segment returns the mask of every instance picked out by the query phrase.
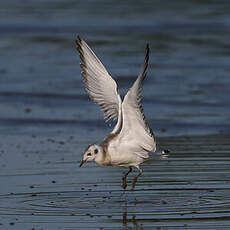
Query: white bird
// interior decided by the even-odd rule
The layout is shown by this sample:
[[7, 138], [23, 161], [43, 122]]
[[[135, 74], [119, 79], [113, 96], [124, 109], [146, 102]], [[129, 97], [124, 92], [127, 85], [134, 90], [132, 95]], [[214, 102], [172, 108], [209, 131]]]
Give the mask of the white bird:
[[107, 71], [105, 67], [85, 41], [78, 36], [76, 43], [80, 55], [82, 72], [81, 72], [86, 89], [91, 99], [100, 106], [104, 113], [104, 117], [106, 121], [111, 119], [118, 120], [112, 132], [108, 134], [100, 144], [92, 144], [87, 147], [84, 152], [83, 159], [80, 164], [80, 168], [85, 162], [94, 161], [100, 165], [123, 167], [129, 168], [128, 172], [122, 177], [122, 186], [124, 190], [127, 186], [126, 177], [132, 171], [132, 167], [136, 167], [139, 172], [133, 179], [132, 190], [134, 190], [137, 179], [144, 171], [140, 168], [140, 164], [148, 160], [167, 157], [168, 150], [161, 151], [157, 151], [156, 141], [153, 132], [146, 122], [145, 117], [141, 103], [141, 86], [146, 75], [146, 70], [148, 65], [149, 55], [149, 45], [147, 44], [146, 49], [145, 60], [137, 79], [131, 88], [130, 88], [122, 101], [117, 89], [117, 84]]

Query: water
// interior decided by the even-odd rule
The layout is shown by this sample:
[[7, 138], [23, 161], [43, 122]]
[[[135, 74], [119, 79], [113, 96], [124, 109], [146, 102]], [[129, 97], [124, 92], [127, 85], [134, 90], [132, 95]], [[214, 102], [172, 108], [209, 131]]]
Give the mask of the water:
[[[181, 2], [145, 1], [78, 1], [67, 0], [43, 1], [14, 0], [0, 2], [0, 167], [0, 229], [164, 229], [229, 229], [230, 224], [229, 207], [230, 139], [229, 98], [230, 80], [229, 76], [230, 30], [230, 4], [226, 1], [185, 1]], [[125, 93], [135, 79], [143, 62], [145, 45], [149, 41], [151, 52], [148, 75], [143, 88], [143, 105], [147, 119], [162, 146], [170, 149], [172, 153], [170, 159], [143, 164], [144, 174], [139, 179], [135, 192], [123, 192], [121, 188], [121, 180], [123, 169], [97, 166], [93, 164], [87, 164], [82, 168], [78, 168], [82, 152], [87, 145], [101, 140], [111, 129], [112, 123], [104, 124], [102, 115], [97, 106], [90, 101], [85, 91], [80, 74], [79, 61], [74, 42], [78, 33], [88, 41], [118, 83], [121, 95]], [[129, 176], [129, 189], [131, 180], [136, 171]]]
[[229, 135], [216, 135], [212, 136], [204, 136], [159, 138], [160, 144], [172, 150], [170, 159], [160, 161], [150, 162], [143, 166], [144, 173], [137, 183], [135, 192], [130, 192], [131, 180], [137, 171], [128, 177], [128, 190], [124, 193], [121, 186], [122, 169], [107, 167], [99, 167], [94, 164], [88, 164], [79, 169], [79, 153], [86, 142], [78, 140], [78, 137], [64, 137], [45, 138], [22, 136], [11, 136], [5, 138], [5, 143], [1, 143], [1, 184], [0, 207], [1, 223], [4, 230], [9, 228], [16, 229], [138, 229], [152, 229], [156, 227], [163, 229], [220, 229], [228, 229], [230, 220], [229, 210], [230, 206], [230, 180]]

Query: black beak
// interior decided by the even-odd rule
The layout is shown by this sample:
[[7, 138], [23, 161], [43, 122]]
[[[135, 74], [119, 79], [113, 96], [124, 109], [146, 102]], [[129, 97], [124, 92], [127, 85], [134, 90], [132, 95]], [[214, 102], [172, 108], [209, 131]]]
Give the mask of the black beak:
[[82, 160], [79, 166], [80, 168], [86, 161], [86, 160]]

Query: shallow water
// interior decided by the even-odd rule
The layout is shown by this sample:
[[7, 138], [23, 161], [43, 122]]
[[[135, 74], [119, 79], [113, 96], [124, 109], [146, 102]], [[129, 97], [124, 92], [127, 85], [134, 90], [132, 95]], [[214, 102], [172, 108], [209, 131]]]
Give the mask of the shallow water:
[[[229, 1], [185, 1], [181, 2], [161, 1], [99, 1], [48, 0], [26, 1], [10, 0], [0, 2], [0, 186], [0, 229], [150, 229], [229, 229], [230, 187], [230, 117], [229, 95], [230, 84], [229, 69], [230, 39]], [[90, 101], [85, 91], [80, 74], [79, 61], [74, 42], [78, 33], [87, 40], [91, 45], [118, 83], [121, 95], [131, 86], [137, 75], [143, 61], [145, 45], [149, 41], [151, 52], [148, 75], [143, 88], [143, 104], [146, 116], [162, 147], [171, 149], [172, 153], [167, 160], [149, 162], [143, 165], [144, 173], [139, 179], [135, 192], [128, 191], [124, 193], [121, 188], [121, 179], [124, 169], [98, 166], [94, 164], [86, 164], [82, 169], [78, 167], [85, 146], [91, 143], [98, 142], [111, 130], [113, 123], [105, 125], [99, 108]], [[136, 172], [129, 176], [129, 189], [131, 180]]]
[[74, 137], [63, 137], [57, 136], [53, 138], [47, 137], [9, 136], [5, 138], [5, 142], [1, 144], [1, 185], [0, 204], [1, 226], [5, 229], [9, 228], [16, 229], [137, 229], [152, 229], [156, 226], [160, 229], [229, 229], [230, 215], [229, 211], [230, 205], [230, 176], [229, 135], [219, 135], [217, 136], [200, 136], [165, 138], [158, 139], [161, 145], [171, 149], [171, 156], [166, 160], [148, 162], [143, 165], [144, 174], [139, 178], [134, 192], [130, 191], [131, 181], [136, 172], [129, 176], [128, 190], [124, 192], [121, 187], [121, 179], [123, 170], [119, 168], [101, 167], [89, 163], [82, 168], [77, 167], [80, 161], [79, 154], [85, 144]]

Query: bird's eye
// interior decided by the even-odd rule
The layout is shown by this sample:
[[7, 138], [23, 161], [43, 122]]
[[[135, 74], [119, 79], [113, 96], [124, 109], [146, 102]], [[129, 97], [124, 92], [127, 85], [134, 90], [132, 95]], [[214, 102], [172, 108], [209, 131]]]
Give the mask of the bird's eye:
[[87, 152], [87, 156], [91, 156], [91, 155], [90, 151], [88, 154]]
[[96, 155], [98, 153], [98, 149], [95, 149], [94, 152]]

